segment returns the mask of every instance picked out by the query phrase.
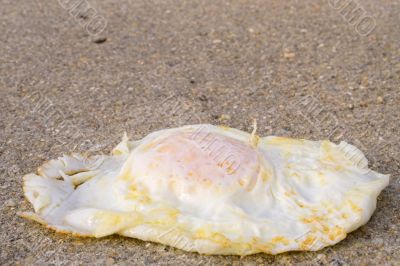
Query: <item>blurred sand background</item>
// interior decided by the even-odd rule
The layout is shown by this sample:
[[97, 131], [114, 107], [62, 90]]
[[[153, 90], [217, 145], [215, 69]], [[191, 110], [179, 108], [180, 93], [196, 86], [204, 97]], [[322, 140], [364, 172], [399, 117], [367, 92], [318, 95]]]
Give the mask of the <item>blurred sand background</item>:
[[[0, 210], [0, 264], [11, 265], [51, 264], [62, 265], [98, 264], [198, 265], [290, 265], [295, 264], [310, 265], [398, 265], [400, 261], [399, 167], [400, 89], [400, 2], [396, 0], [351, 2], [352, 9], [360, 9], [366, 19], [359, 23], [329, 1], [258, 1], [200, 1], [88, 0], [83, 2], [92, 8], [88, 14], [79, 14], [83, 9], [72, 9], [65, 5], [65, 1], [22, 1], [0, 0]], [[236, 256], [203, 256], [152, 243], [115, 236], [98, 239], [77, 238], [55, 233], [38, 224], [17, 217], [16, 212], [31, 208], [22, 196], [22, 176], [35, 170], [44, 161], [74, 150], [105, 154], [118, 143], [125, 130], [131, 138], [141, 138], [154, 130], [194, 123], [223, 124], [250, 132], [253, 117], [257, 119], [259, 135], [277, 135], [315, 139], [346, 140], [356, 145], [366, 153], [372, 169], [391, 175], [391, 183], [379, 197], [377, 209], [370, 222], [333, 247], [316, 252], [294, 252], [273, 256], [262, 254], [241, 258]]]

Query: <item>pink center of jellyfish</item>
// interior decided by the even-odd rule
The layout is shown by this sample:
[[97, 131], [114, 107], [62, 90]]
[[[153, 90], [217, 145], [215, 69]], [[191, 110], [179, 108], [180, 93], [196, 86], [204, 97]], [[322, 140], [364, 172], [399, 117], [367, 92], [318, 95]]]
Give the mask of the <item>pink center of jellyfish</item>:
[[151, 153], [146, 168], [150, 171], [152, 176], [167, 176], [179, 182], [186, 182], [206, 185], [209, 186], [231, 186], [236, 184], [245, 188], [250, 188], [255, 185], [259, 170], [258, 152], [250, 144], [250, 142], [240, 141], [230, 137], [214, 132], [208, 132], [204, 131], [188, 132], [181, 132], [175, 133], [155, 142], [148, 151]]

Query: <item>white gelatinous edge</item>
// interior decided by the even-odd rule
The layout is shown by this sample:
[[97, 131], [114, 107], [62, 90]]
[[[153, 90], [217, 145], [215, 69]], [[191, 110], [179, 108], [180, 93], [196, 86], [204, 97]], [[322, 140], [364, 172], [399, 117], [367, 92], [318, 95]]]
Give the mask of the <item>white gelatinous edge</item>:
[[[38, 175], [34, 174], [29, 174], [24, 176], [24, 194], [27, 199], [33, 206], [36, 213], [30, 212], [23, 212], [18, 215], [36, 221], [60, 233], [68, 233], [78, 236], [86, 237], [95, 235], [82, 232], [74, 232], [68, 228], [62, 228], [49, 225], [43, 217], [61, 201], [69, 196], [76, 186], [86, 181], [96, 175], [103, 161], [116, 156], [127, 156], [131, 151], [142, 143], [156, 139], [159, 136], [165, 137], [165, 134], [170, 134], [180, 130], [185, 130], [192, 132], [200, 129], [209, 132], [217, 132], [222, 128], [228, 136], [241, 141], [250, 141], [251, 134], [236, 129], [225, 127], [217, 127], [210, 125], [190, 125], [179, 128], [167, 129], [154, 132], [139, 141], [130, 141], [125, 133], [122, 140], [112, 151], [112, 155], [108, 156], [104, 155], [98, 156], [87, 156], [80, 154], [75, 154], [65, 155], [55, 160], [51, 160], [43, 164], [38, 170]], [[147, 234], [137, 232], [133, 233], [134, 229], [123, 230], [117, 234], [139, 238], [143, 240], [158, 242], [169, 245], [188, 251], [193, 251], [205, 254], [238, 254], [237, 252], [228, 248], [224, 249], [208, 240], [204, 240], [194, 239], [184, 235], [174, 241], [159, 239], [163, 232], [159, 232], [155, 229], [147, 228]], [[374, 206], [369, 213], [365, 213], [363, 218], [348, 231], [351, 232], [367, 222], [370, 218], [376, 207], [376, 199], [379, 194], [389, 183], [389, 175], [380, 174], [368, 169], [368, 166], [368, 162], [363, 153], [355, 147], [342, 141], [336, 148], [342, 152], [351, 160], [351, 158], [356, 158], [354, 165], [357, 167], [368, 170], [367, 174], [372, 174], [382, 180], [379, 187], [376, 188], [376, 194], [371, 197], [372, 202]], [[35, 194], [30, 187], [37, 186], [37, 182], [42, 183], [44, 189]], [[251, 249], [242, 251], [241, 255], [247, 255], [264, 251]], [[291, 250], [299, 250], [298, 248], [289, 246], [285, 249], [275, 253], [271, 252], [273, 254], [284, 252]], [[310, 250], [318, 250], [324, 247], [318, 245], [311, 248]], [[262, 142], [275, 137], [273, 136], [261, 138]], [[49, 195], [58, 195], [58, 198], [53, 198]], [[51, 187], [49, 191], [58, 193], [50, 193], [45, 191]]]

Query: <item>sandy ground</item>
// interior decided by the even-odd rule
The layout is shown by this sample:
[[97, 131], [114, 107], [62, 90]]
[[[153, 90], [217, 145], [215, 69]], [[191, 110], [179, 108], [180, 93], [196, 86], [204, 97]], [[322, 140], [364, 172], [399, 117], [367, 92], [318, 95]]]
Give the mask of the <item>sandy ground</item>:
[[[80, 14], [84, 7], [73, 9], [62, 1], [24, 1], [0, 0], [0, 175], [0, 223], [0, 264], [81, 264], [230, 265], [301, 264], [356, 265], [377, 264], [398, 265], [400, 261], [399, 167], [400, 89], [400, 3], [396, 0], [351, 2], [352, 8], [360, 8], [367, 18], [362, 21], [345, 15], [332, 1], [246, 1], [176, 1], [90, 0], [82, 2], [93, 8], [88, 14]], [[370, 222], [333, 247], [316, 252], [295, 252], [274, 256], [262, 254], [242, 258], [235, 256], [203, 256], [152, 243], [115, 236], [101, 239], [82, 239], [54, 233], [35, 223], [19, 218], [15, 213], [31, 208], [23, 197], [21, 182], [24, 174], [34, 171], [44, 161], [74, 150], [105, 154], [118, 143], [125, 130], [131, 138], [140, 138], [157, 129], [201, 122], [226, 125], [250, 131], [252, 118], [258, 119], [260, 135], [278, 135], [316, 139], [346, 140], [358, 146], [367, 154], [372, 169], [391, 175], [391, 182], [379, 197], [377, 209]]]

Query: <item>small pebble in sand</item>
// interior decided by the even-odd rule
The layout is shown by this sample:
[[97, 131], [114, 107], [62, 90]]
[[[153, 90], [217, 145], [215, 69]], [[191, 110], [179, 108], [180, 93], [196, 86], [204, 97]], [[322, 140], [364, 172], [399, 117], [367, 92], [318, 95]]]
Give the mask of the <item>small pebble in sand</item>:
[[220, 116], [220, 120], [229, 120], [231, 117], [229, 115], [223, 114]]
[[205, 102], [209, 100], [208, 99], [206, 95], [200, 95], [199, 97], [200, 101], [201, 101]]
[[10, 199], [6, 201], [5, 204], [6, 207], [15, 207], [16, 206], [16, 202], [12, 199]]
[[108, 39], [105, 37], [96, 37], [98, 38], [94, 38], [93, 41], [94, 43], [99, 44], [103, 43]]
[[284, 58], [290, 59], [295, 57], [295, 53], [293, 52], [284, 52]]
[[380, 104], [384, 102], [384, 101], [383, 97], [380, 96], [376, 98], [378, 99], [376, 100], [378, 104], [379, 103]]

